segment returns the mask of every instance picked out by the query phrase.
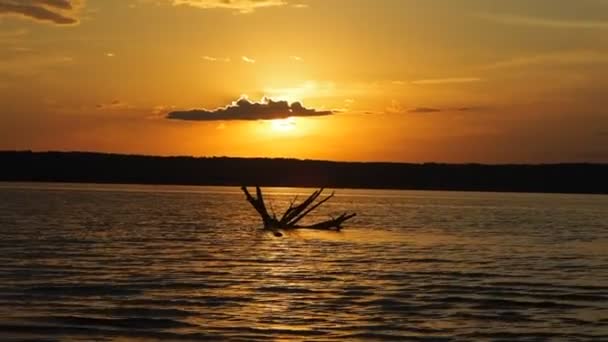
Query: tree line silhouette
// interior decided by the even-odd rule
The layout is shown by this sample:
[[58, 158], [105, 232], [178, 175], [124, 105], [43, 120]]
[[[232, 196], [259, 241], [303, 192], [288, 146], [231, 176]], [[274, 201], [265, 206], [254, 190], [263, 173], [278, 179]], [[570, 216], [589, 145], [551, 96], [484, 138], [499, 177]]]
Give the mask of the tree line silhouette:
[[455, 164], [428, 163], [422, 164], [375, 162], [342, 162], [288, 159], [213, 157], [166, 157], [78, 152], [56, 152], [0, 151], [0, 181], [74, 182], [113, 183], [239, 186], [243, 185], [352, 188], [483, 191], [578, 193], [608, 194], [608, 164], [545, 164], [531, 165], [515, 164], [511, 165]]

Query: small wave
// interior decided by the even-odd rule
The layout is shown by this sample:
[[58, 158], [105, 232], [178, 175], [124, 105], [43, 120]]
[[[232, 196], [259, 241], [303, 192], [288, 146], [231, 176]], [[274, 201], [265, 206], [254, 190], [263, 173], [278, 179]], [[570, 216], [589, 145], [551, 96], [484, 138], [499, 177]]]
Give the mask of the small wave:
[[458, 335], [466, 340], [483, 339], [506, 341], [549, 341], [553, 340], [568, 341], [578, 340], [587, 341], [601, 341], [606, 339], [607, 335], [596, 335], [576, 333], [572, 333], [566, 334], [554, 332], [529, 331], [515, 332], [502, 332], [479, 332], [468, 334]]
[[49, 317], [33, 317], [28, 320], [45, 323], [51, 323], [55, 325], [65, 326], [90, 327], [106, 327], [115, 328], [138, 329], [164, 329], [187, 328], [198, 327], [195, 325], [176, 320], [159, 318], [97, 318], [77, 316], [51, 316]]
[[73, 340], [90, 340], [94, 337], [102, 337], [111, 339], [122, 338], [140, 338], [158, 340], [179, 341], [177, 340], [190, 341], [197, 340], [220, 341], [226, 340], [225, 336], [214, 334], [201, 332], [180, 334], [171, 332], [140, 330], [126, 328], [121, 330], [109, 327], [64, 326], [40, 324], [0, 324], [0, 331], [4, 334], [11, 334], [15, 335], [18, 341], [24, 341], [28, 338], [19, 338], [20, 335], [25, 336], [35, 336], [32, 341], [46, 341], [51, 336], [58, 336], [60, 341], [66, 336], [71, 336]]
[[264, 286], [262, 287], [258, 287], [256, 290], [260, 292], [281, 293], [302, 294], [306, 294], [315, 293], [319, 291], [316, 291], [300, 287], [282, 286]]
[[538, 288], [498, 287], [487, 286], [431, 284], [419, 286], [420, 290], [425, 293], [431, 293], [451, 295], [461, 295], [474, 293], [478, 295], [484, 295], [499, 298], [510, 297], [525, 298], [529, 298], [537, 300], [562, 301], [602, 302], [608, 301], [608, 296], [598, 293], [591, 293], [587, 292], [579, 293], [566, 292], [566, 293], [558, 292], [563, 289], [544, 289], [548, 291], [538, 291]]
[[183, 318], [195, 315], [193, 312], [179, 309], [158, 308], [140, 307], [114, 307], [116, 308], [91, 309], [81, 310], [88, 315], [115, 317], [144, 317], [167, 318]]
[[49, 286], [31, 287], [21, 290], [26, 294], [46, 296], [78, 296], [76, 297], [85, 296], [126, 296], [139, 294], [141, 291], [132, 288], [132, 287], [116, 285], [61, 285], [59, 286]]
[[553, 291], [557, 290], [572, 289], [584, 290], [597, 291], [601, 293], [608, 293], [608, 287], [604, 286], [586, 285], [580, 285], [558, 284], [551, 283], [533, 282], [526, 282], [520, 281], [514, 282], [502, 281], [494, 282], [488, 282], [487, 284], [491, 286], [510, 286], [514, 287], [535, 288], [545, 289]]
[[491, 322], [514, 323], [531, 323], [537, 321], [528, 316], [528, 315], [517, 312], [509, 311], [504, 311], [502, 312], [497, 312], [494, 314], [475, 313], [467, 312], [456, 312], [449, 315], [449, 316], [457, 319], [461, 319], [472, 320], [482, 322]]
[[489, 310], [512, 309], [522, 308], [529, 309], [560, 309], [564, 310], [571, 309], [582, 308], [583, 306], [571, 304], [546, 301], [525, 301], [504, 299], [484, 298], [477, 298], [454, 296], [441, 298], [441, 302], [450, 303], [468, 304], [475, 308], [482, 310]]
[[369, 301], [365, 301], [360, 304], [373, 307], [378, 307], [381, 311], [388, 312], [411, 312], [420, 311], [420, 308], [415, 305], [409, 304], [397, 299], [392, 299], [385, 298], [381, 299], [377, 299]]
[[275, 328], [268, 328], [240, 327], [236, 326], [234, 327], [221, 327], [213, 329], [217, 332], [222, 332], [226, 333], [230, 332], [230, 337], [234, 333], [248, 333], [256, 335], [269, 336], [283, 335], [307, 337], [308, 336], [321, 336], [329, 334], [324, 331], [320, 330], [306, 329], [297, 329]]
[[444, 341], [450, 341], [451, 339], [447, 337], [441, 336], [423, 336], [401, 335], [385, 333], [364, 332], [362, 333], [356, 333], [348, 334], [340, 336], [342, 340], [359, 340], [382, 341], [435, 341], [439, 342]]

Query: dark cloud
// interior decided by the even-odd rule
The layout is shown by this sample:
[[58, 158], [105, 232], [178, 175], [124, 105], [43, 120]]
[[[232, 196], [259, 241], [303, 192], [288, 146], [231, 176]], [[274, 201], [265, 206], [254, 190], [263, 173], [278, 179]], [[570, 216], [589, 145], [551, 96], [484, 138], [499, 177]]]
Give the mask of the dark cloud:
[[230, 105], [212, 110], [204, 109], [196, 109], [184, 111], [175, 111], [168, 113], [166, 117], [169, 119], [195, 121], [217, 121], [240, 120], [264, 120], [281, 119], [291, 117], [300, 117], [323, 116], [334, 114], [336, 111], [322, 111], [314, 109], [305, 108], [300, 102], [294, 102], [290, 104], [286, 101], [274, 101], [268, 98], [264, 98], [259, 102], [252, 102], [246, 98], [242, 97]]
[[412, 113], [430, 113], [441, 112], [442, 110], [437, 108], [423, 107], [419, 107], [417, 108], [411, 109], [407, 112]]
[[81, 0], [0, 0], [0, 15], [19, 15], [30, 19], [53, 23], [59, 25], [69, 25], [78, 23], [76, 12], [80, 4]]

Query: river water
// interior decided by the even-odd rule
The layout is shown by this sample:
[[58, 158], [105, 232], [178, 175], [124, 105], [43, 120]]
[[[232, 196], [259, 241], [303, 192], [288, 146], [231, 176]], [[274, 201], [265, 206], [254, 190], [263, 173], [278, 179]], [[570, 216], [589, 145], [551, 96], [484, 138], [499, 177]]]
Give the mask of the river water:
[[[313, 222], [348, 210], [359, 213], [342, 232], [292, 231], [279, 238], [260, 229], [260, 220], [238, 188], [166, 186], [0, 183], [0, 339], [7, 341], [30, 339], [83, 341], [98, 340], [313, 340], [317, 341], [418, 340], [562, 340], [567, 341], [608, 340], [608, 196], [406, 191], [337, 190], [335, 197], [309, 218]], [[302, 198], [313, 189], [269, 188], [263, 191], [277, 213], [287, 206], [296, 193]]]

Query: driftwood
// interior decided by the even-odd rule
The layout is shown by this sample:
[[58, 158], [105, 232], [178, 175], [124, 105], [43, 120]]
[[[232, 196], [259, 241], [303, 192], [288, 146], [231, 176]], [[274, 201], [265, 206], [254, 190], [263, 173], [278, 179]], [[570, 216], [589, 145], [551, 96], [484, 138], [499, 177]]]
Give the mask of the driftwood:
[[342, 229], [342, 224], [357, 215], [354, 213], [345, 213], [336, 218], [331, 219], [311, 225], [299, 225], [298, 223], [307, 215], [334, 196], [333, 191], [330, 195], [315, 203], [314, 203], [324, 190], [324, 187], [314, 192], [306, 199], [300, 203], [296, 205], [297, 195], [292, 201], [286, 211], [278, 219], [271, 206], [272, 215], [268, 211], [260, 187], [256, 185], [256, 195], [255, 197], [250, 194], [246, 186], [241, 188], [244, 193], [248, 202], [253, 206], [260, 216], [263, 222], [264, 228], [275, 232], [275, 235], [280, 236], [279, 229], [307, 229], [334, 230], [338, 231]]

